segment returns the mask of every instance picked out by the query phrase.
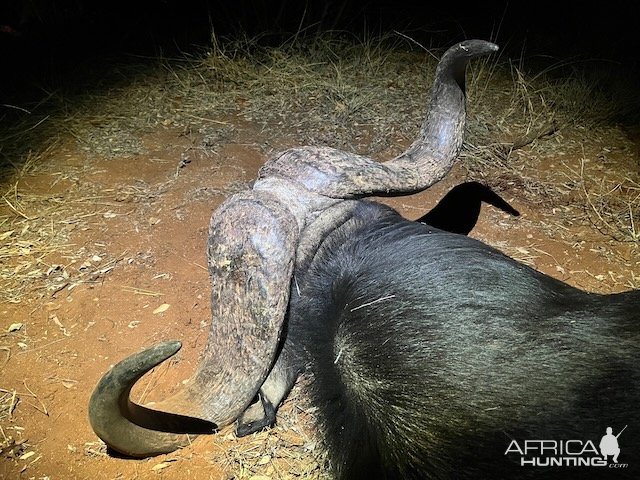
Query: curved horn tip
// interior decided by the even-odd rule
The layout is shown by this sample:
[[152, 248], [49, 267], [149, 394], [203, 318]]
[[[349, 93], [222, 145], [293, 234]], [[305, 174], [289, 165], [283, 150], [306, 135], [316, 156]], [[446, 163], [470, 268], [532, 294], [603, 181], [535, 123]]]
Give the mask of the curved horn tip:
[[122, 360], [111, 368], [100, 380], [96, 386], [90, 400], [89, 407], [90, 416], [96, 404], [108, 398], [113, 401], [118, 401], [120, 395], [125, 393], [128, 395], [130, 389], [137, 380], [150, 370], [167, 359], [173, 356], [180, 350], [182, 345], [180, 341], [168, 341], [157, 344], [142, 351], [129, 356]]
[[129, 356], [121, 361], [113, 367], [111, 371], [106, 374], [101, 382], [109, 378], [116, 380], [127, 382], [136, 381], [146, 373], [159, 364], [173, 356], [181, 349], [182, 345], [180, 341], [174, 340], [160, 343]]
[[[89, 421], [94, 431], [112, 450], [131, 457], [146, 457], [170, 452], [189, 443], [189, 436], [172, 432], [171, 426], [183, 423], [183, 418], [179, 415], [159, 413], [158, 426], [162, 429], [158, 430], [134, 423], [124, 412], [135, 407], [135, 416], [142, 416], [143, 421], [147, 409], [129, 402], [129, 393], [132, 387], [139, 378], [154, 367], [178, 352], [182, 345], [180, 341], [168, 341], [160, 343], [126, 358], [118, 363], [103, 376], [96, 386], [89, 401], [88, 410]], [[201, 427], [196, 433], [208, 432], [214, 429]]]
[[449, 51], [456, 52], [461, 50], [469, 56], [475, 56], [489, 54], [495, 52], [499, 50], [499, 46], [496, 44], [488, 41], [476, 39], [466, 40], [455, 45], [450, 48]]
[[159, 357], [163, 357], [166, 359], [174, 355], [181, 349], [182, 345], [181, 341], [177, 340], [172, 340], [159, 343], [143, 351], [142, 353], [146, 352], [149, 356], [149, 357], [157, 355]]

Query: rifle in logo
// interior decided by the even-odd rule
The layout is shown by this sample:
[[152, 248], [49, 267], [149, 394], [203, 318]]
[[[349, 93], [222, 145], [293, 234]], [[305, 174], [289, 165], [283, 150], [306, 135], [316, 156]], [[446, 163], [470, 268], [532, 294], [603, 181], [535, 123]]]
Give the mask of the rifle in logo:
[[612, 455], [614, 463], [618, 463], [618, 457], [620, 450], [618, 442], [618, 438], [627, 427], [629, 425], [625, 425], [623, 429], [615, 436], [612, 433], [612, 427], [607, 427], [606, 431], [606, 435], [603, 436], [600, 442], [600, 451], [605, 461], [607, 460], [607, 456]]

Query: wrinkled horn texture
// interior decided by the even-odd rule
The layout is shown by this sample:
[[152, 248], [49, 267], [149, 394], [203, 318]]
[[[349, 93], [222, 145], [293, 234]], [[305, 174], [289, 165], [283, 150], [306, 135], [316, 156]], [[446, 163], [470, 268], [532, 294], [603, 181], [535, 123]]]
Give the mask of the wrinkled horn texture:
[[274, 176], [285, 177], [302, 184], [309, 190], [328, 197], [344, 199], [375, 195], [389, 196], [416, 193], [425, 189], [442, 179], [451, 168], [462, 146], [465, 123], [465, 67], [470, 58], [498, 51], [497, 45], [482, 40], [469, 40], [451, 47], [443, 56], [437, 68], [428, 111], [417, 140], [402, 154], [388, 162], [380, 163], [366, 157], [326, 147], [304, 147], [287, 150], [265, 164], [259, 174], [259, 178]]

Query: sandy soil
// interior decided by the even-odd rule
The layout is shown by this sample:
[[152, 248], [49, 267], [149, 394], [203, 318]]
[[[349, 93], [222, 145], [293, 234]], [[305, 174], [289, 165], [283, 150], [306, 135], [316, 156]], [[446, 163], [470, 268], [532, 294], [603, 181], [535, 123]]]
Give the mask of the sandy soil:
[[[92, 272], [79, 283], [71, 282], [41, 296], [34, 293], [15, 304], [0, 306], [1, 392], [6, 408], [0, 422], [2, 447], [0, 477], [8, 479], [132, 479], [310, 478], [326, 476], [322, 453], [313, 432], [313, 409], [305, 400], [300, 384], [280, 413], [277, 428], [245, 439], [236, 439], [229, 428], [214, 436], [197, 438], [191, 446], [173, 454], [145, 460], [131, 460], [109, 457], [87, 422], [87, 402], [96, 382], [109, 367], [129, 354], [164, 339], [182, 339], [184, 347], [177, 357], [142, 380], [133, 397], [146, 403], [167, 394], [189, 376], [206, 342], [209, 321], [209, 284], [206, 271], [205, 245], [210, 214], [229, 194], [248, 187], [266, 158], [259, 144], [267, 134], [237, 117], [233, 134], [213, 150], [197, 148], [201, 139], [168, 129], [144, 136], [145, 154], [107, 160], [88, 156], [69, 138], [48, 154], [49, 172], [21, 178], [19, 189], [36, 194], [75, 198], [82, 192], [97, 192], [94, 199], [70, 206], [86, 213], [83, 222], [68, 227], [73, 254], [49, 254], [42, 262], [60, 272]], [[504, 176], [491, 181], [522, 214], [518, 219], [485, 206], [473, 235], [551, 275], [590, 291], [608, 292], [624, 290], [637, 285], [640, 268], [637, 242], [617, 242], [581, 222], [571, 222], [573, 212], [552, 199], [528, 194], [513, 177]], [[595, 158], [603, 148], [617, 147], [607, 158], [619, 169], [631, 168], [628, 160], [638, 162], [638, 148], [626, 132], [617, 129], [615, 135], [588, 143], [585, 152], [566, 152], [563, 157], [543, 158], [526, 166], [527, 173], [551, 179], [567, 165], [577, 166], [580, 157]], [[458, 165], [444, 181], [423, 194], [387, 201], [409, 218], [417, 218], [431, 208], [450, 188], [468, 177], [465, 167]], [[8, 332], [11, 324], [22, 324], [18, 330]], [[77, 172], [62, 177], [59, 172]]]

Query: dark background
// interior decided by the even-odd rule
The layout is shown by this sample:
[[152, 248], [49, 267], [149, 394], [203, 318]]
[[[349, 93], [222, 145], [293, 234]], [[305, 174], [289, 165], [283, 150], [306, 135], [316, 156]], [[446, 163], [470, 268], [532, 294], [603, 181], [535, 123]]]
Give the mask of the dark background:
[[373, 36], [394, 30], [404, 33], [427, 47], [448, 45], [461, 39], [474, 37], [494, 40], [513, 55], [546, 56], [553, 58], [582, 58], [611, 59], [637, 72], [638, 64], [638, 18], [634, 11], [634, 2], [617, 2], [477, 1], [470, 4], [450, 1], [364, 0], [360, 1], [242, 0], [133, 0], [126, 1], [35, 0], [0, 0], [0, 70], [2, 93], [5, 97], [29, 85], [68, 82], [78, 73], [78, 66], [105, 66], [104, 60], [134, 55], [157, 57], [196, 52], [209, 44], [213, 31], [218, 39], [237, 35], [259, 36], [262, 43], [278, 43], [296, 31], [308, 34], [332, 30], [350, 32], [360, 37]]

